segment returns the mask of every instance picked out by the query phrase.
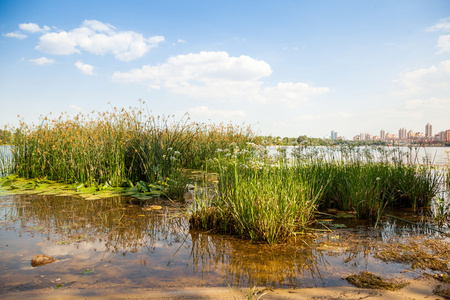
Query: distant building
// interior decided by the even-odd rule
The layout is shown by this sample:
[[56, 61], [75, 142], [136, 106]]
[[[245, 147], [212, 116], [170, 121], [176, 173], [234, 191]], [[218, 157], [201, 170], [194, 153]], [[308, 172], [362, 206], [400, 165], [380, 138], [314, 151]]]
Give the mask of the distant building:
[[410, 130], [407, 135], [408, 140], [409, 139], [413, 139], [415, 136], [414, 132], [411, 130]]
[[386, 139], [386, 132], [382, 129], [380, 132], [380, 140], [385, 141]]
[[444, 142], [450, 142], [450, 130], [446, 130], [444, 133]]
[[425, 136], [428, 140], [429, 139], [433, 137], [432, 130], [432, 126], [429, 122], [425, 127]]
[[333, 140], [337, 140], [338, 138], [338, 133], [334, 131], [331, 131], [331, 135], [330, 139]]
[[406, 128], [401, 128], [399, 131], [399, 132], [398, 136], [400, 140], [405, 140], [407, 137], [407, 133]]

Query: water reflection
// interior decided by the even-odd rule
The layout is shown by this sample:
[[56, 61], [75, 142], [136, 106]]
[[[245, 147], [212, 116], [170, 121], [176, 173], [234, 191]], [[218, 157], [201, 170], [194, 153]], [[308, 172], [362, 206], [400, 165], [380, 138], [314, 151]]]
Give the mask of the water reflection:
[[[395, 223], [385, 223], [387, 230], [377, 230], [355, 224], [344, 234], [333, 232], [316, 233], [288, 244], [271, 246], [231, 237], [190, 229], [186, 216], [182, 212], [185, 204], [161, 200], [156, 200], [147, 205], [162, 205], [162, 209], [154, 210], [125, 198], [106, 199], [91, 201], [69, 197], [43, 196], [22, 196], [0, 196], [0, 270], [0, 291], [8, 291], [54, 287], [58, 284], [79, 289], [106, 289], [110, 287], [139, 288], [175, 288], [203, 286], [219, 287], [243, 287], [262, 286], [287, 288], [348, 285], [341, 278], [360, 271], [370, 271], [380, 274], [397, 274], [408, 267], [393, 263], [385, 264], [373, 258], [377, 242], [389, 238], [387, 232], [395, 232]], [[56, 262], [37, 268], [31, 267], [30, 259], [37, 254], [51, 255], [56, 258]], [[83, 273], [87, 269], [93, 271], [88, 276]]]

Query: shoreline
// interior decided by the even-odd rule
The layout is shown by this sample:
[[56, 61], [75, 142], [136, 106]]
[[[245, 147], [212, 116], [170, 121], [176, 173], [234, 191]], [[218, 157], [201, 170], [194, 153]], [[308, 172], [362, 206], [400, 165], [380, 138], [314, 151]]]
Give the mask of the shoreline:
[[392, 291], [358, 288], [351, 286], [327, 287], [292, 289], [242, 288], [243, 289], [217, 287], [219, 288], [185, 288], [172, 290], [168, 290], [141, 288], [128, 290], [118, 289], [111, 287], [92, 290], [88, 289], [57, 289], [49, 288], [30, 291], [12, 292], [3, 293], [3, 299], [105, 299], [306, 299], [343, 299], [347, 300], [366, 299], [386, 299], [390, 300], [411, 299], [446, 299], [433, 294], [433, 290], [440, 284], [437, 280], [422, 276], [416, 279], [410, 280], [410, 284], [404, 288], [398, 291]]

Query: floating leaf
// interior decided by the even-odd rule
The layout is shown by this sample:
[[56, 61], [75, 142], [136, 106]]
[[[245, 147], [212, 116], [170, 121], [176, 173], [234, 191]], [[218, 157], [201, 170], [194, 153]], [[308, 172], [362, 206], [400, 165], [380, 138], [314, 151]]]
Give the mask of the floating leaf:
[[86, 275], [90, 275], [94, 272], [92, 270], [88, 269], [87, 269], [83, 271], [82, 270], [81, 274]]
[[37, 230], [41, 230], [45, 228], [41, 226], [42, 227], [30, 227], [30, 229]]
[[138, 198], [136, 199], [143, 200], [150, 200], [154, 198], [153, 196], [145, 195], [141, 195], [135, 198]]

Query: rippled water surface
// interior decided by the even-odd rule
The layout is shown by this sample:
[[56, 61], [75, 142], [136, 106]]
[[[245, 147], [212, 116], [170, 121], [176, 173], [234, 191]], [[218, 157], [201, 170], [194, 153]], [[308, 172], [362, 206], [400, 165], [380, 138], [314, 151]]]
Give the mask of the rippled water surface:
[[[379, 230], [359, 222], [340, 220], [338, 226], [347, 228], [330, 231], [315, 231], [307, 237], [300, 238], [287, 244], [271, 246], [237, 238], [190, 229], [183, 203], [158, 200], [144, 204], [134, 203], [129, 198], [119, 198], [91, 201], [70, 197], [16, 195], [0, 197], [0, 292], [21, 291], [44, 288], [97, 290], [112, 287], [174, 289], [186, 287], [241, 287], [264, 286], [288, 288], [335, 286], [348, 285], [342, 278], [361, 271], [369, 271], [382, 275], [411, 277], [414, 273], [400, 273], [410, 266], [394, 263], [385, 263], [373, 257], [377, 242], [386, 242], [417, 235], [436, 235], [435, 231], [399, 223], [396, 219], [386, 219]], [[32, 257], [39, 254], [52, 256], [58, 260], [50, 264], [37, 267], [30, 266]]]

